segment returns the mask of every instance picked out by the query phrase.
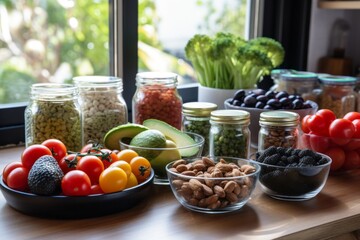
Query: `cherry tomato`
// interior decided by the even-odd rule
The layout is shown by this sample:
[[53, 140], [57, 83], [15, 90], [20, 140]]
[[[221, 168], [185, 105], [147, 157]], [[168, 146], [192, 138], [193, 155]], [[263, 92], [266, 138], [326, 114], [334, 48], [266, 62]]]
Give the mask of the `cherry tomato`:
[[358, 153], [359, 152], [353, 151], [346, 151], [345, 154], [345, 160], [344, 164], [343, 164], [341, 169], [346, 170], [351, 170], [356, 169], [360, 167], [360, 157]]
[[128, 177], [127, 186], [126, 184], [126, 189], [137, 186], [138, 184], [138, 182], [136, 176], [135, 177], [134, 173], [131, 172], [130, 176]]
[[127, 182], [127, 176], [124, 170], [120, 168], [116, 167], [109, 167], [102, 172], [100, 176], [99, 181], [100, 186], [104, 193], [110, 193], [114, 192], [121, 191], [126, 188]]
[[102, 149], [101, 148], [100, 153], [105, 155], [105, 157], [100, 157], [100, 158], [102, 161], [104, 165], [104, 167], [105, 169], [109, 167], [112, 163], [119, 160], [115, 152], [112, 151], [108, 149]]
[[346, 150], [360, 150], [360, 139], [351, 139], [343, 148]]
[[308, 127], [310, 130], [312, 132], [319, 135], [324, 136], [328, 136], [329, 132], [329, 127], [327, 123], [323, 117], [315, 114], [316, 115], [311, 115], [307, 120]]
[[90, 179], [86, 173], [80, 170], [74, 170], [67, 173], [66, 173], [62, 180], [61, 186], [62, 188], [63, 194], [67, 196], [86, 196], [90, 194], [91, 190], [91, 183]]
[[360, 138], [360, 119], [356, 119], [352, 121], [353, 124], [355, 128], [355, 132], [354, 133], [353, 138]]
[[23, 167], [17, 167], [11, 171], [7, 177], [7, 185], [11, 188], [20, 191], [26, 191], [28, 188], [28, 177], [29, 171], [27, 168]]
[[85, 153], [90, 152], [92, 147], [93, 147], [93, 144], [91, 143], [84, 145], [80, 151], [81, 153]]
[[360, 119], [360, 113], [358, 112], [349, 112], [342, 118], [345, 119], [352, 121], [356, 119]]
[[80, 157], [76, 157], [78, 158], [75, 160], [76, 154], [70, 154], [64, 157], [60, 160], [59, 165], [65, 175], [69, 171], [77, 169], [76, 168], [76, 166], [79, 159], [80, 161]]
[[104, 193], [101, 188], [99, 184], [96, 184], [91, 186], [91, 190], [90, 194], [102, 194]]
[[42, 156], [47, 155], [51, 155], [52, 157], [52, 153], [50, 149], [43, 145], [37, 144], [36, 144], [28, 147], [24, 150], [21, 157], [21, 161], [24, 167], [30, 170], [35, 161]]
[[130, 177], [131, 173], [132, 173], [132, 169], [129, 163], [123, 160], [118, 160], [120, 161], [117, 161], [111, 164], [109, 167], [118, 167], [124, 170], [128, 177]]
[[43, 145], [47, 147], [51, 150], [53, 157], [59, 162], [63, 157], [67, 155], [67, 149], [64, 143], [57, 139], [47, 139], [40, 145]]
[[308, 119], [311, 115], [307, 115], [302, 119], [301, 123], [301, 127], [303, 132], [305, 133], [309, 133], [310, 131], [310, 129], [309, 129], [307, 121]]
[[351, 121], [346, 119], [335, 119], [331, 124], [329, 129], [329, 133], [332, 138], [332, 141], [340, 145], [344, 145], [350, 141], [355, 132], [355, 127]]
[[145, 180], [149, 178], [151, 171], [151, 165], [149, 161], [145, 158], [140, 156], [133, 158], [130, 163], [132, 170], [138, 181], [140, 183], [144, 182]]
[[345, 153], [342, 148], [338, 147], [333, 147], [329, 149], [324, 153], [324, 154], [328, 156], [332, 159], [332, 162], [330, 168], [331, 171], [335, 171], [340, 169], [343, 165], [345, 161]]
[[331, 126], [330, 125], [336, 118], [336, 116], [334, 112], [328, 109], [321, 109], [316, 112], [316, 115], [322, 116], [325, 121], [327, 125], [327, 126]]
[[75, 169], [84, 171], [89, 177], [92, 185], [99, 183], [99, 177], [103, 170], [104, 170], [104, 166], [102, 161], [97, 157], [92, 155], [89, 155], [82, 157], [78, 162]]
[[317, 152], [323, 153], [326, 152], [330, 145], [330, 140], [328, 137], [320, 136], [313, 134], [312, 133], [309, 140], [311, 148], [311, 149]]
[[117, 156], [119, 160], [123, 160], [129, 163], [130, 163], [131, 159], [138, 156], [138, 153], [131, 149], [123, 149], [125, 150], [121, 150], [118, 154], [117, 152]]
[[6, 184], [7, 182], [7, 178], [11, 171], [15, 169], [15, 168], [22, 167], [23, 167], [22, 163], [20, 162], [12, 162], [8, 164], [7, 164], [4, 169], [3, 172], [3, 180]]

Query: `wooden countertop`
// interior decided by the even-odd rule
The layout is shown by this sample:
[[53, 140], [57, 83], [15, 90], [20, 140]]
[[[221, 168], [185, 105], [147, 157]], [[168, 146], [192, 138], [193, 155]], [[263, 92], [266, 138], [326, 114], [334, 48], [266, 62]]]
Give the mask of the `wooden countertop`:
[[[336, 238], [360, 229], [360, 170], [345, 174], [331, 175], [322, 192], [316, 197], [310, 200], [301, 202], [289, 202], [272, 199], [263, 194], [258, 186], [251, 200], [239, 211], [228, 214], [209, 215], [188, 211], [178, 203], [168, 186], [153, 186], [154, 194], [133, 208], [128, 210], [103, 217], [77, 220], [59, 220], [36, 218], [22, 214], [8, 206], [2, 194], [0, 194], [0, 235], [2, 239], [107, 239], [111, 238], [124, 239], [248, 239], [273, 239], [277, 238], [290, 239], [313, 239]], [[23, 147], [0, 149], [0, 167], [1, 171], [7, 163], [19, 160]], [[355, 239], [360, 236], [348, 235], [346, 239]]]

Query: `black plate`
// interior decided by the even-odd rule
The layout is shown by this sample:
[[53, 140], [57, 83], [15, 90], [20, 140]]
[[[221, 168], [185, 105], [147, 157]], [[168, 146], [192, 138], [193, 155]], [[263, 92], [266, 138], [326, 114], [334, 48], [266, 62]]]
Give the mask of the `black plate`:
[[24, 192], [14, 190], [8, 187], [3, 181], [1, 176], [0, 184], [1, 190], [8, 204], [13, 208], [25, 214], [39, 217], [52, 218], [64, 218], [68, 219], [96, 217], [115, 213], [132, 208], [144, 199], [148, 197], [151, 192], [154, 175], [154, 171], [152, 170], [150, 177], [144, 182], [135, 187], [123, 190], [124, 191], [107, 194], [100, 194], [81, 197], [71, 197], [59, 195], [55, 196], [42, 196]]

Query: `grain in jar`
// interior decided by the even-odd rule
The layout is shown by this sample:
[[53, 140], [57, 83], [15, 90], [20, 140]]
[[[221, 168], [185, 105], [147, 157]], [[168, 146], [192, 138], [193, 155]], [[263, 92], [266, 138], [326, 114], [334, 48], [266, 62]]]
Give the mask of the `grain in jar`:
[[250, 132], [249, 128], [250, 120], [250, 113], [246, 111], [240, 110], [216, 110], [211, 112], [210, 121], [211, 125], [209, 139], [209, 156], [223, 156], [245, 158], [249, 158], [250, 146]]
[[278, 147], [295, 148], [298, 146], [299, 131], [298, 126], [299, 128], [300, 117], [298, 113], [286, 111], [267, 111], [267, 112], [261, 112], [259, 121], [260, 127], [258, 139], [258, 151], [264, 150], [272, 146]]
[[29, 104], [25, 110], [25, 139], [26, 147], [35, 144], [40, 144], [44, 141], [51, 138], [58, 139], [64, 143], [69, 151], [80, 151], [83, 144], [82, 139], [82, 129], [81, 112], [78, 100], [78, 90], [75, 86], [68, 84], [40, 83], [32, 85], [30, 94], [31, 96]]
[[122, 95], [123, 87], [122, 79], [116, 77], [106, 76], [80, 76], [74, 78], [74, 83], [79, 89], [83, 123], [83, 142], [85, 144], [91, 141], [103, 144], [103, 138], [108, 131], [114, 127], [124, 124], [128, 122], [127, 107]]
[[134, 123], [142, 124], [144, 120], [154, 118], [166, 122], [176, 128], [181, 130], [182, 120], [182, 99], [177, 90], [177, 74], [169, 72], [143, 72], [136, 75], [136, 84], [137, 88], [132, 100], [132, 118]]

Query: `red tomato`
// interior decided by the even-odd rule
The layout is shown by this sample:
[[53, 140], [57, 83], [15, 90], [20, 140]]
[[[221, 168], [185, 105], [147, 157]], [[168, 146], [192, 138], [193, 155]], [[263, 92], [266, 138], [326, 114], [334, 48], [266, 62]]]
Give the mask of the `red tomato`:
[[67, 196], [86, 196], [90, 194], [91, 190], [91, 183], [90, 179], [86, 173], [80, 170], [74, 170], [67, 173], [66, 173], [62, 180], [61, 186], [62, 188], [63, 194]]
[[96, 184], [91, 186], [91, 190], [90, 194], [102, 194], [104, 193], [101, 188], [99, 184]]
[[318, 115], [314, 114], [316, 115], [311, 115], [307, 120], [308, 128], [314, 133], [323, 136], [328, 136], [329, 128], [326, 121], [325, 120], [322, 116]]
[[352, 121], [356, 119], [360, 119], [360, 113], [358, 112], [349, 112], [342, 118], [345, 119]]
[[360, 119], [356, 119], [352, 121], [353, 124], [355, 128], [355, 132], [354, 133], [353, 138], [360, 138]]
[[40, 156], [48, 155], [52, 156], [52, 153], [50, 149], [43, 145], [37, 144], [36, 144], [28, 147], [24, 150], [21, 157], [21, 161], [24, 167], [30, 170], [32, 166], [38, 158], [42, 157]]
[[67, 155], [67, 149], [64, 143], [57, 139], [47, 139], [41, 144], [47, 147], [51, 150], [53, 157], [59, 162], [63, 157]]
[[119, 160], [116, 153], [108, 149], [101, 149], [99, 153], [104, 155], [104, 157], [100, 157], [104, 165], [104, 167], [105, 169], [109, 167], [112, 163]]
[[355, 127], [351, 121], [346, 119], [335, 119], [331, 124], [329, 129], [329, 133], [332, 138], [332, 141], [338, 144], [339, 145], [344, 145], [348, 143], [353, 136], [355, 132]]
[[11, 171], [7, 177], [7, 185], [11, 188], [20, 191], [26, 191], [28, 188], [28, 178], [29, 170], [24, 167], [17, 167]]
[[4, 169], [3, 172], [3, 180], [6, 184], [7, 182], [7, 178], [11, 171], [15, 169], [15, 168], [22, 167], [23, 167], [22, 163], [20, 162], [12, 162], [8, 164], [7, 164]]
[[83, 153], [85, 153], [90, 152], [90, 151], [93, 146], [93, 144], [92, 143], [88, 143], [90, 144], [85, 144], [87, 145], [83, 146], [80, 152]]
[[76, 168], [77, 162], [78, 162], [80, 158], [79, 156], [76, 161], [75, 159], [74, 161], [76, 154], [70, 154], [64, 157], [60, 160], [59, 165], [65, 175], [69, 171], [77, 169]]
[[320, 136], [313, 134], [311, 134], [309, 142], [310, 142], [311, 148], [313, 150], [317, 152], [324, 153], [329, 148], [330, 144], [330, 140], [328, 137]]
[[345, 161], [341, 169], [346, 170], [351, 170], [356, 169], [360, 167], [360, 157], [358, 153], [359, 152], [353, 151], [349, 151], [345, 152]]
[[332, 160], [332, 161], [330, 169], [331, 171], [335, 171], [340, 169], [343, 165], [345, 162], [345, 152], [341, 149], [343, 148], [337, 147], [333, 147], [329, 149], [324, 153], [324, 154], [329, 156]]
[[331, 126], [330, 125], [336, 118], [336, 116], [333, 111], [332, 111], [328, 109], [321, 109], [317, 111], [316, 114], [317, 115], [321, 116], [326, 121], [327, 125], [327, 126]]
[[305, 133], [309, 133], [310, 131], [307, 121], [308, 119], [311, 115], [306, 115], [301, 121], [301, 127], [303, 132]]
[[102, 173], [104, 169], [104, 165], [102, 161], [97, 157], [92, 155], [88, 155], [83, 157], [78, 161], [76, 168], [77, 170], [81, 170], [85, 172], [89, 177], [92, 185], [100, 183], [99, 182], [99, 177], [101, 173]]

